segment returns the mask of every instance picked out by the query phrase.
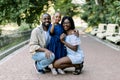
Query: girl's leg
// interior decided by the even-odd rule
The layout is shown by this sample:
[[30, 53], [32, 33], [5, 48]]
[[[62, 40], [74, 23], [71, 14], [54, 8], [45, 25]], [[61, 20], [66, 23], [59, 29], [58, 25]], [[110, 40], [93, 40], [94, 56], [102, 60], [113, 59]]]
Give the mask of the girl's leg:
[[52, 63], [51, 67], [51, 71], [53, 75], [57, 75], [58, 73], [56, 69], [56, 67], [55, 69]]

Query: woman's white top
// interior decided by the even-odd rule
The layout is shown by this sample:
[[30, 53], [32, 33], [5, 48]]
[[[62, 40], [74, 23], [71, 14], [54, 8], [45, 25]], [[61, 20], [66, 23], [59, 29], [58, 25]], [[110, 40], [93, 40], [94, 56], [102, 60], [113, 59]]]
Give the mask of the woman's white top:
[[70, 59], [73, 65], [74, 64], [79, 64], [83, 62], [84, 60], [84, 56], [83, 52], [80, 47], [80, 42], [81, 44], [80, 37], [78, 37], [73, 34], [71, 35], [66, 36], [65, 41], [70, 44], [74, 46], [77, 45], [78, 45], [77, 51], [74, 51], [66, 46], [67, 50], [67, 55]]

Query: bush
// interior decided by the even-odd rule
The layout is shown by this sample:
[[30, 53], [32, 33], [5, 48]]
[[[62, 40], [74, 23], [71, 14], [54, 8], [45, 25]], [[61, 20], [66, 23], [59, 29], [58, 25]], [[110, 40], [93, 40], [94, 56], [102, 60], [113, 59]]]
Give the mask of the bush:
[[28, 24], [24, 23], [23, 22], [19, 29], [21, 31], [26, 31], [30, 29]]

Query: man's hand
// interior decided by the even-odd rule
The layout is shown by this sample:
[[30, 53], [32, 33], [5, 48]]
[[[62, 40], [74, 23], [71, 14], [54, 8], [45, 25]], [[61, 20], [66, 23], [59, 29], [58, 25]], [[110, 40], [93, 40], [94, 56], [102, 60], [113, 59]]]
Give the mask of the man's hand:
[[50, 57], [52, 54], [52, 52], [46, 49], [45, 51], [45, 55], [47, 58], [51, 58]]

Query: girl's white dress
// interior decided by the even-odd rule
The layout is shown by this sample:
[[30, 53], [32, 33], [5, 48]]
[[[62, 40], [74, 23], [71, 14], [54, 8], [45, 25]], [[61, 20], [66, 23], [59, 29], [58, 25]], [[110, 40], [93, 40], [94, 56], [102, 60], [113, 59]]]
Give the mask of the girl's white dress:
[[78, 37], [73, 34], [71, 35], [66, 36], [65, 40], [68, 44], [69, 43], [74, 46], [74, 45], [78, 45], [78, 47], [77, 51], [74, 51], [67, 47], [66, 46], [67, 50], [67, 55], [70, 59], [73, 65], [74, 64], [79, 64], [83, 62], [84, 60], [84, 56], [83, 52], [80, 47], [80, 42], [81, 44], [80, 37]]

